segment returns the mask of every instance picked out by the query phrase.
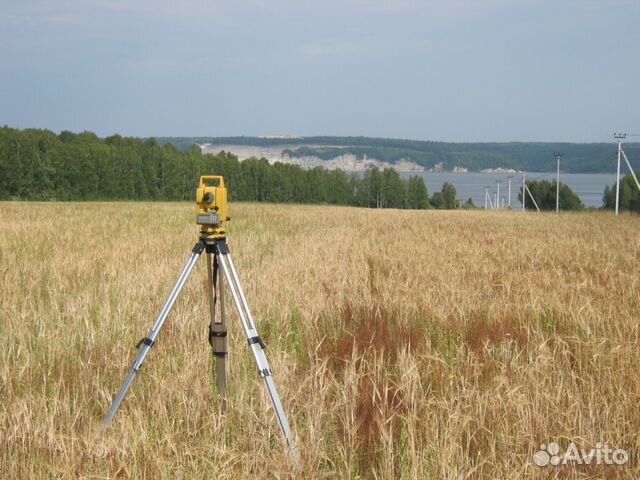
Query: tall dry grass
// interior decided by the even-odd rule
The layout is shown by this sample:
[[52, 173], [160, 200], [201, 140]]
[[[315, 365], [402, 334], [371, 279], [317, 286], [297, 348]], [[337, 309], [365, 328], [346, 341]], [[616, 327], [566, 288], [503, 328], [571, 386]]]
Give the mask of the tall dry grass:
[[[212, 375], [212, 357], [207, 340], [208, 315], [204, 261], [197, 266], [116, 418], [102, 436], [99, 426], [135, 355], [134, 345], [148, 331], [195, 243], [194, 209], [192, 204], [123, 203], [45, 204], [4, 203], [0, 205], [0, 461], [1, 478], [375, 478], [628, 478], [639, 475], [640, 421], [639, 338], [640, 218], [599, 213], [567, 214], [378, 211], [346, 208], [232, 204], [229, 244], [259, 330], [268, 345], [267, 354], [304, 461], [303, 471], [295, 472], [286, 456], [275, 418], [234, 314], [230, 320], [229, 411], [221, 413]], [[540, 444], [554, 441], [590, 449], [598, 442], [630, 452], [628, 466], [536, 467], [532, 459]]]

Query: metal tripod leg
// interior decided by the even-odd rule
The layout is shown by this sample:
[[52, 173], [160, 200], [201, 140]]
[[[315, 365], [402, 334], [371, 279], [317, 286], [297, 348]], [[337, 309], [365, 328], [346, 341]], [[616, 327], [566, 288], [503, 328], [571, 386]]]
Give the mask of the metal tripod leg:
[[[226, 377], [227, 335], [226, 315], [224, 299], [224, 289], [222, 272], [218, 268], [218, 260], [217, 255], [207, 252], [208, 292], [210, 304], [211, 321], [209, 327], [209, 342], [211, 345], [215, 361], [216, 380], [217, 388], [222, 400], [221, 405], [222, 411], [226, 411], [226, 398], [227, 394]], [[216, 319], [216, 305], [218, 298], [220, 302], [220, 318]]]
[[188, 261], [181, 273], [176, 283], [160, 313], [153, 325], [147, 336], [139, 342], [137, 346], [139, 349], [138, 354], [127, 377], [122, 385], [103, 422], [103, 428], [107, 426], [119, 408], [126, 394], [130, 388], [149, 351], [174, 304], [179, 294], [205, 247], [204, 241], [201, 241], [196, 244]]
[[289, 448], [291, 456], [296, 466], [300, 468], [300, 459], [287, 418], [281, 403], [264, 350], [265, 346], [257, 331], [230, 255], [227, 244], [219, 241], [216, 245], [216, 253], [218, 260], [228, 284], [231, 295], [241, 321], [243, 329], [257, 364], [259, 374], [263, 379], [282, 432]]

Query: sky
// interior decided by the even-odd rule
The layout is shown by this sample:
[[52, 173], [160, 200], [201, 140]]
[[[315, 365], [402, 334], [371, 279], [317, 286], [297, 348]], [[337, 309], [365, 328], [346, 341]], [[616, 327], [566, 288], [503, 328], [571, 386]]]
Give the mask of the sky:
[[640, 132], [640, 0], [321, 0], [183, 0], [0, 0], [0, 124], [18, 128], [45, 128], [55, 131], [93, 131], [99, 135], [156, 136], [312, 135], [367, 136], [461, 142], [526, 141], [609, 142], [614, 132]]

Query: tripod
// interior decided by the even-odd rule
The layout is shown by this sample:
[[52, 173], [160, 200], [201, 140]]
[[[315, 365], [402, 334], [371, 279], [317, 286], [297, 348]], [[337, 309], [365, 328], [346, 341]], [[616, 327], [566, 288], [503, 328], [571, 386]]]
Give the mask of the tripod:
[[103, 428], [108, 425], [118, 410], [151, 348], [154, 344], [157, 336], [183, 287], [201, 254], [206, 251], [207, 256], [208, 288], [211, 310], [211, 321], [209, 333], [209, 339], [216, 357], [216, 373], [218, 390], [223, 398], [223, 409], [226, 404], [226, 381], [225, 362], [227, 353], [226, 324], [223, 296], [223, 286], [221, 281], [219, 289], [221, 297], [221, 318], [218, 322], [215, 318], [215, 306], [217, 298], [217, 282], [222, 279], [219, 268], [223, 273], [249, 345], [258, 368], [258, 373], [263, 379], [280, 427], [289, 449], [290, 454], [296, 466], [300, 465], [299, 455], [295, 445], [288, 421], [281, 403], [264, 350], [265, 346], [258, 333], [252, 317], [227, 245], [224, 237], [202, 234], [192, 251], [191, 255], [161, 311], [147, 336], [137, 343], [138, 352], [130, 371], [124, 381], [103, 422]]

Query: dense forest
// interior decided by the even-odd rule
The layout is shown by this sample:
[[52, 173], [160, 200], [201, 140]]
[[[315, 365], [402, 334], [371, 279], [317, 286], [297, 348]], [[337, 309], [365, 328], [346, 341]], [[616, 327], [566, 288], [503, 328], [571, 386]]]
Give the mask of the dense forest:
[[[393, 169], [371, 169], [363, 175], [349, 174], [340, 170], [330, 171], [320, 167], [308, 170], [292, 165], [278, 163], [271, 165], [264, 159], [250, 159], [240, 162], [234, 155], [224, 152], [214, 155], [204, 154], [194, 145], [182, 151], [169, 143], [162, 145], [154, 139], [128, 138], [116, 135], [101, 139], [91, 132], [75, 133], [64, 131], [58, 135], [48, 130], [19, 130], [6, 127], [0, 128], [0, 200], [192, 200], [199, 177], [205, 174], [224, 175], [231, 200], [276, 202], [317, 203], [383, 208], [404, 208], [423, 209], [432, 207], [423, 178], [416, 176], [403, 181]], [[448, 203], [438, 201], [438, 208], [456, 208], [455, 189], [447, 193]]]
[[[195, 144], [259, 146], [264, 147], [281, 147], [285, 153], [291, 157], [312, 156], [327, 160], [348, 153], [360, 158], [368, 158], [393, 163], [402, 160], [409, 160], [428, 169], [440, 163], [449, 171], [456, 167], [463, 167], [473, 171], [498, 167], [535, 172], [555, 171], [556, 161], [553, 152], [563, 152], [562, 169], [568, 173], [601, 173], [614, 171], [617, 148], [616, 143], [554, 143], [532, 142], [484, 143], [454, 143], [361, 137], [336, 137], [319, 136], [315, 137], [274, 138], [252, 137], [169, 137], [157, 139], [160, 144], [170, 143], [180, 149], [186, 149]], [[640, 169], [640, 143], [625, 143], [625, 149], [629, 158], [635, 160], [634, 169]]]

